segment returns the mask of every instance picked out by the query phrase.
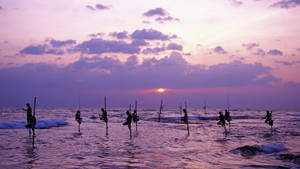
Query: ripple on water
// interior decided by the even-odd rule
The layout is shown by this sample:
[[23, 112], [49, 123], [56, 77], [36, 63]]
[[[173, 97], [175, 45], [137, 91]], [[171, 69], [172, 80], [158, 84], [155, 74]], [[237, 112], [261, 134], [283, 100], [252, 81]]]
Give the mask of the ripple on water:
[[[275, 126], [281, 131], [271, 134], [269, 126], [265, 124], [263, 120], [252, 117], [245, 117], [252, 113], [255, 117], [260, 117], [262, 112], [258, 111], [232, 111], [234, 117], [231, 124], [230, 133], [224, 133], [224, 129], [218, 126], [215, 119], [217, 110], [212, 110], [205, 116], [214, 118], [204, 120], [191, 118], [190, 131], [190, 136], [187, 136], [186, 125], [179, 123], [180, 118], [175, 111], [163, 112], [168, 121], [158, 124], [156, 111], [139, 111], [140, 120], [137, 133], [133, 124], [133, 137], [129, 137], [128, 128], [121, 125], [126, 117], [122, 110], [109, 112], [109, 136], [105, 138], [105, 131], [104, 124], [99, 121], [95, 109], [84, 108], [81, 115], [85, 120], [81, 126], [81, 132], [77, 132], [79, 126], [74, 119], [75, 110], [71, 109], [41, 110], [38, 115], [46, 119], [65, 118], [68, 124], [62, 127], [46, 129], [38, 129], [36, 138], [35, 149], [30, 148], [33, 141], [28, 136], [28, 129], [0, 129], [0, 168], [19, 168], [23, 166], [30, 168], [160, 168], [222, 168], [226, 167], [231, 168], [269, 168], [292, 167], [296, 165], [300, 165], [298, 155], [300, 151], [296, 146], [300, 143], [299, 132], [299, 124], [294, 120], [295, 116], [287, 116], [279, 113], [273, 114], [274, 118], [287, 120], [277, 120]], [[24, 114], [19, 113], [13, 114], [14, 110], [0, 115], [0, 120], [5, 119], [12, 121], [16, 119], [22, 121]], [[190, 117], [197, 117], [196, 113]]]

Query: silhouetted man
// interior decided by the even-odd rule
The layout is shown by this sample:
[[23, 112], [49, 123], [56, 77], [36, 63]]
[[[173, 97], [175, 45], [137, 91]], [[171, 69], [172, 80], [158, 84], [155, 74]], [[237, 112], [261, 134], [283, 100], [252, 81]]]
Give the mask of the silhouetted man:
[[269, 124], [272, 128], [273, 124], [272, 115], [272, 110], [270, 113], [267, 109], [266, 114], [265, 118], [264, 116], [265, 122], [265, 123]]
[[103, 108], [101, 108], [102, 114], [101, 118], [99, 119], [102, 120], [106, 123], [108, 122], [107, 113], [107, 111]]
[[79, 124], [80, 125], [82, 121], [81, 114], [80, 110], [77, 110], [75, 117], [75, 119]]
[[225, 109], [225, 120], [228, 121], [229, 125], [231, 120], [231, 119], [229, 110]]
[[137, 123], [139, 120], [139, 116], [137, 114], [137, 110], [135, 109], [132, 115], [133, 117], [133, 122]]
[[26, 104], [27, 108], [28, 109], [24, 109], [23, 107], [23, 110], [27, 112], [27, 123], [26, 127], [29, 128], [31, 128], [31, 124], [32, 114], [32, 109], [29, 103]]
[[185, 116], [181, 118], [182, 122], [183, 120], [186, 125], [187, 123], [188, 136], [189, 134], [189, 129], [188, 118], [187, 109], [183, 109], [184, 115]]
[[216, 123], [222, 126], [225, 126], [225, 117], [222, 112], [219, 112], [219, 121], [220, 122]]
[[127, 118], [125, 122], [124, 121], [123, 125], [128, 125], [128, 126], [130, 133], [130, 138], [132, 136], [131, 132], [131, 128], [132, 116], [128, 110], [126, 111], [127, 117]]
[[75, 117], [75, 119], [78, 123], [78, 130], [80, 133], [80, 125], [82, 121], [81, 114], [80, 110], [77, 110]]
[[182, 122], [183, 120], [186, 125], [188, 122], [188, 117], [187, 110], [185, 109], [183, 109], [184, 115], [185, 116], [181, 118]]

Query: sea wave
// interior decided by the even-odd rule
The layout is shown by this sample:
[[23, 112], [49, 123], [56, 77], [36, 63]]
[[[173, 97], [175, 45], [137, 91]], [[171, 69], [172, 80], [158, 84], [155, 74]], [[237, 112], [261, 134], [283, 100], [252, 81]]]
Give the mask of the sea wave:
[[[63, 126], [69, 124], [66, 121], [66, 119], [48, 119], [46, 120], [37, 120], [37, 122], [35, 128], [40, 129], [45, 129], [55, 127]], [[24, 126], [28, 123], [24, 121], [19, 121], [21, 122], [0, 122], [0, 129], [22, 129], [27, 128]]]
[[283, 143], [278, 142], [275, 142], [271, 143], [263, 145], [257, 145], [251, 146], [247, 145], [240, 147], [239, 147], [235, 149], [230, 151], [231, 152], [235, 154], [239, 153], [243, 156], [247, 156], [247, 157], [256, 155], [256, 154], [260, 152], [263, 153], [268, 153], [266, 154], [272, 153], [284, 151], [288, 150], [284, 145]]
[[[188, 119], [189, 121], [202, 120], [218, 120], [219, 118], [219, 116], [189, 116]], [[176, 122], [181, 121], [181, 118], [183, 117], [161, 117], [160, 120], [162, 122]], [[253, 116], [231, 116], [231, 120], [249, 119], [261, 119], [261, 117]], [[147, 120], [151, 121], [156, 121], [159, 119], [157, 118], [151, 118]]]
[[284, 145], [283, 143], [277, 142], [272, 142], [274, 143], [270, 143], [265, 145], [256, 145], [255, 147], [263, 152], [267, 153], [271, 153], [283, 151], [287, 150], [287, 149]]
[[295, 113], [291, 114], [291, 113], [287, 115], [291, 116], [295, 116], [300, 117], [300, 113]]

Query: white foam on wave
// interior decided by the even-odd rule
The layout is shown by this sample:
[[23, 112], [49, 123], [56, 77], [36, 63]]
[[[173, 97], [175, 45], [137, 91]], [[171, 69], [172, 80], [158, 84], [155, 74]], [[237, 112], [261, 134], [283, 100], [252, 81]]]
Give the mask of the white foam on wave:
[[[66, 119], [50, 119], [46, 120], [37, 120], [37, 122], [35, 128], [39, 129], [48, 128], [57, 127], [65, 125], [67, 125]], [[20, 122], [1, 122], [0, 125], [0, 129], [22, 129], [27, 128], [24, 126], [28, 123], [27, 122], [22, 122], [24, 121]]]
[[287, 149], [284, 145], [284, 144], [279, 142], [275, 142], [273, 143], [272, 143], [264, 145], [256, 145], [255, 147], [261, 151], [265, 152], [266, 153], [271, 153], [283, 151], [287, 150]]

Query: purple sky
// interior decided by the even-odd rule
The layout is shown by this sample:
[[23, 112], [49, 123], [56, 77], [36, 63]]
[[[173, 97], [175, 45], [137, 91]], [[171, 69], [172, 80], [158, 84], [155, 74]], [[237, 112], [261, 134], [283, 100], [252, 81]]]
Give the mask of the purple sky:
[[[217, 0], [202, 2], [162, 1], [154, 0], [150, 2], [133, 1], [127, 2], [113, 1], [71, 1], [45, 0], [41, 2], [30, 0], [25, 2], [20, 0], [0, 0], [0, 75], [1, 81], [0, 94], [0, 106], [23, 106], [26, 102], [30, 102], [34, 96], [38, 97], [40, 105], [47, 106], [72, 106], [77, 107], [79, 95], [83, 106], [101, 106], [104, 95], [108, 97], [109, 105], [113, 107], [123, 107], [138, 100], [141, 107], [159, 107], [160, 99], [164, 99], [167, 107], [176, 107], [185, 101], [192, 107], [202, 107], [205, 101], [209, 107], [227, 107], [227, 97], [232, 107], [270, 109], [300, 109], [300, 31], [299, 14], [300, 0], [263, 0], [259, 1]], [[167, 88], [166, 92], [162, 93], [155, 92], [157, 88]]]

